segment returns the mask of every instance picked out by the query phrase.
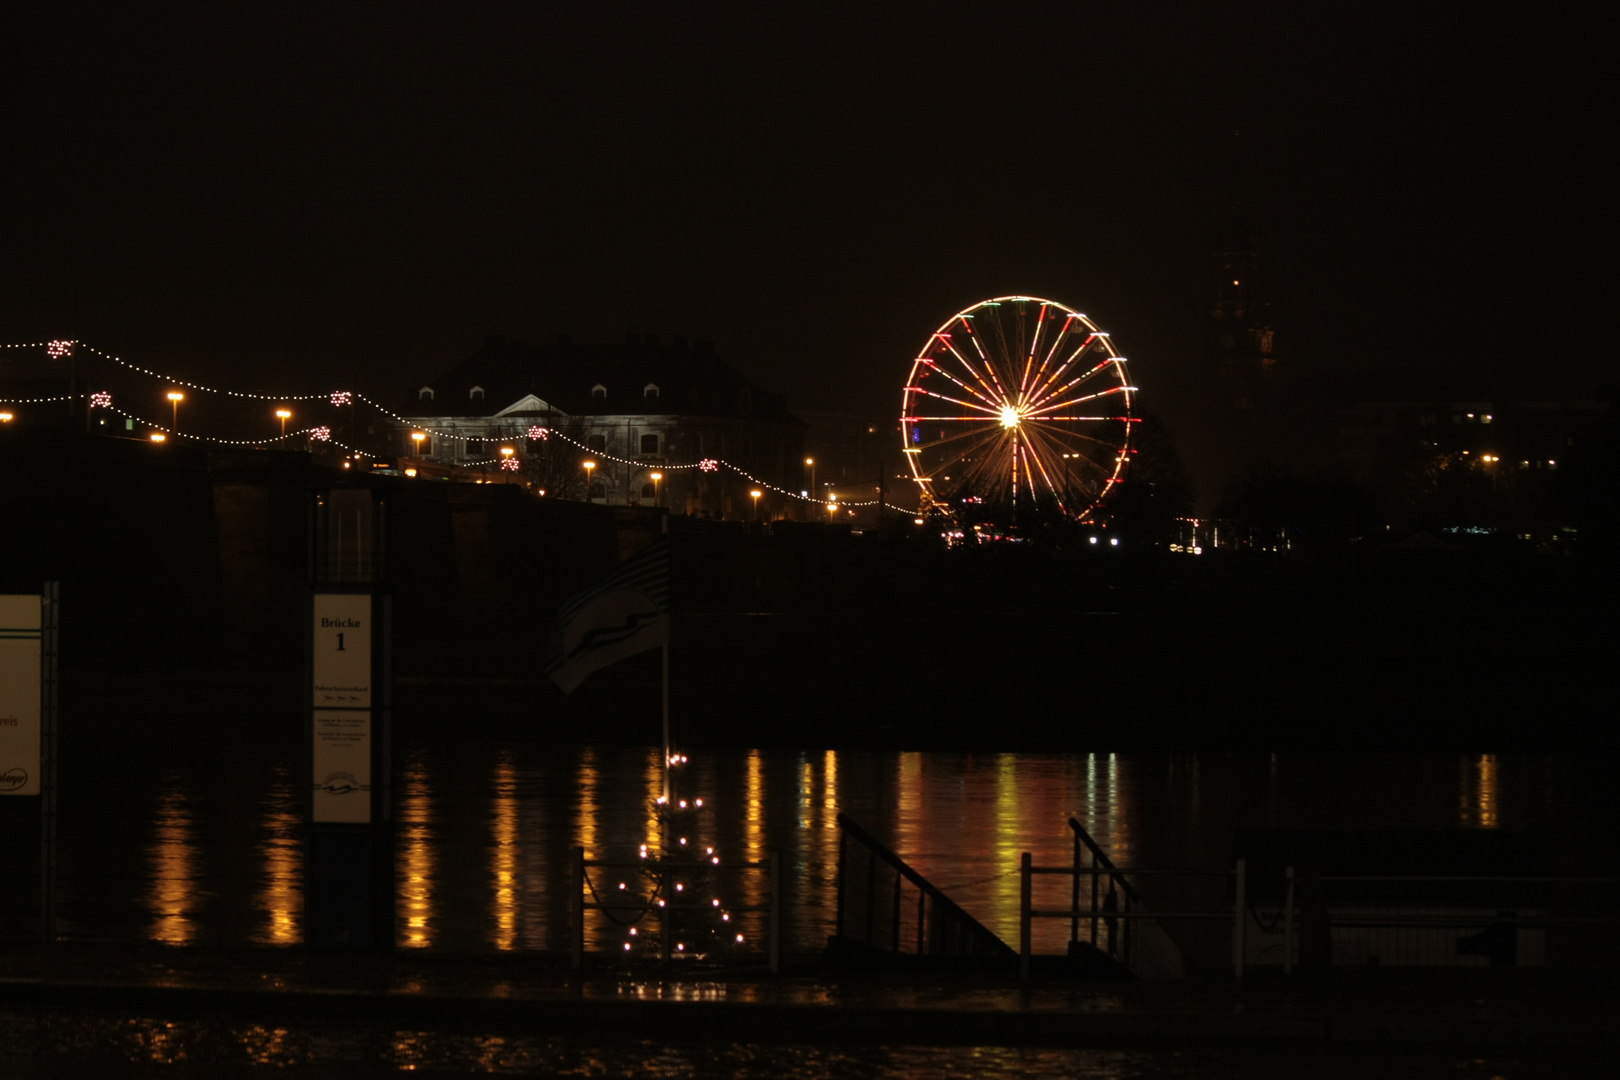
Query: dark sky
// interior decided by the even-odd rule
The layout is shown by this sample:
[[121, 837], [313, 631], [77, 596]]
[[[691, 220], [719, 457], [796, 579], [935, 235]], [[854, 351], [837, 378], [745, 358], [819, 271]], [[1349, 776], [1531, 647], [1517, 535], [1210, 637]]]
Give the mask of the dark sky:
[[440, 372], [493, 334], [614, 339], [629, 329], [708, 337], [741, 369], [800, 408], [894, 413], [909, 361], [931, 330], [958, 308], [1006, 292], [1048, 296], [1091, 314], [1131, 359], [1146, 402], [1182, 427], [1197, 428], [1201, 403], [1189, 390], [1212, 237], [1228, 206], [1235, 130], [1241, 130], [1242, 187], [1264, 242], [1281, 362], [1295, 371], [1411, 365], [1472, 367], [1499, 380], [1507, 397], [1587, 396], [1618, 368], [1599, 316], [1614, 294], [1614, 35], [1601, 5], [1206, 5], [596, 2], [485, 9], [448, 4], [437, 21], [375, 4], [240, 6], [104, 5], [106, 12], [9, 6], [0, 18], [4, 121], [1, 133], [0, 340], [75, 336], [162, 370], [274, 393], [351, 384], [378, 395]]

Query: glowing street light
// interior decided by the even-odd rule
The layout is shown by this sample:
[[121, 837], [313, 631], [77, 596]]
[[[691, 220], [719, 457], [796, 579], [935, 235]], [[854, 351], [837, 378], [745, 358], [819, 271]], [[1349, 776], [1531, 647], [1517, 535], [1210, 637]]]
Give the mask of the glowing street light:
[[762, 497], [762, 491], [758, 489], [754, 489], [750, 491], [750, 495], [753, 501], [753, 521], [758, 522], [759, 499]]
[[155, 432], [149, 436], [151, 442], [155, 444], [166, 442], [166, 434]]
[[180, 401], [184, 400], [184, 393], [177, 391], [169, 391], [166, 396], [172, 405], [173, 427], [177, 433], [178, 428], [178, 405]]
[[805, 464], [810, 470], [810, 481], [809, 490], [812, 497], [814, 497], [817, 491], [815, 477], [815, 469], [816, 463], [814, 457], [805, 457]]
[[[504, 473], [508, 473], [516, 469], [517, 465], [513, 458], [515, 451], [513, 447], [502, 446], [499, 451], [501, 456], [502, 462], [501, 467]], [[509, 476], [504, 478], [503, 483], [509, 484], [510, 480]]]
[[14, 414], [8, 411], [0, 411], [0, 423], [10, 423], [14, 418]]
[[426, 433], [419, 431], [413, 431], [410, 436], [415, 446], [415, 456], [418, 461], [421, 459], [422, 445], [426, 437]]
[[285, 440], [285, 434], [286, 422], [292, 415], [291, 411], [285, 408], [275, 410], [275, 416], [280, 420], [281, 426], [281, 438]]
[[660, 505], [659, 499], [660, 483], [663, 477], [661, 472], [654, 472], [650, 474], [650, 478], [654, 486], [654, 506]]
[[836, 492], [829, 493], [828, 506], [830, 517], [836, 517], [838, 509], [836, 502]]
[[591, 491], [591, 484], [593, 472], [597, 465], [596, 461], [588, 460], [583, 463], [586, 478], [584, 498], [587, 502], [592, 502]]

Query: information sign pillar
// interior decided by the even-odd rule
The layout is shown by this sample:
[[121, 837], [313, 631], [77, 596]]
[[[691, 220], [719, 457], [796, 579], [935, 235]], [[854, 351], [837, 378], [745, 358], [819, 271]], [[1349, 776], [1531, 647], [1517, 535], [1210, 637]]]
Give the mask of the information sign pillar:
[[316, 491], [312, 508], [311, 580], [306, 607], [306, 766], [308, 838], [306, 865], [306, 943], [324, 949], [391, 949], [393, 942], [393, 853], [391, 779], [391, 600], [382, 575], [385, 499], [382, 492], [367, 487]]
[[54, 896], [56, 853], [56, 775], [59, 584], [48, 581], [40, 594], [0, 594], [0, 797], [37, 798], [40, 833], [39, 931], [42, 944], [54, 941]]

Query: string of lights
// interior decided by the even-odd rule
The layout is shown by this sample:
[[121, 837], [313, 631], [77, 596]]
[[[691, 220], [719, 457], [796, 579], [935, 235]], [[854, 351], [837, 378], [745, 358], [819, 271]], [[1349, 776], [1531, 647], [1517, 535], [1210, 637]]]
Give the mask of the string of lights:
[[170, 376], [145, 368], [119, 357], [82, 342], [74, 342], [90, 352], [125, 368], [171, 384], [202, 392], [245, 399], [282, 402], [315, 400], [325, 398], [336, 398], [335, 394], [321, 393], [290, 395], [272, 395], [250, 392], [220, 389], [191, 381]]
[[0, 398], [0, 403], [7, 404], [22, 404], [45, 403], [69, 401], [82, 399], [85, 394], [72, 394], [34, 398]]
[[[49, 342], [5, 344], [4, 348], [46, 348], [53, 359], [70, 354], [76, 346], [132, 371], [169, 384], [201, 392], [249, 400], [282, 402], [328, 400], [334, 406], [352, 405], [357, 399], [401, 425], [410, 426], [409, 420], [359, 391], [338, 391], [304, 394], [274, 395], [217, 388], [154, 371], [83, 342], [58, 340]], [[705, 458], [697, 462], [659, 466], [665, 472], [696, 469], [706, 473], [725, 468], [754, 485], [790, 499], [826, 507], [862, 507], [880, 505], [880, 500], [850, 500], [822, 499], [796, 492], [756, 477], [748, 471], [722, 459]], [[311, 428], [268, 439], [232, 440], [177, 431], [142, 419], [112, 407], [109, 395], [104, 404], [99, 400], [93, 403], [160, 432], [192, 440], [230, 446], [264, 445], [311, 434], [323, 428]], [[598, 451], [555, 429], [532, 426], [526, 438], [544, 440], [554, 436], [595, 457], [630, 467], [642, 467], [644, 463]], [[467, 442], [484, 437], [432, 428], [416, 429], [437, 437]], [[76, 400], [85, 394], [36, 399], [6, 399], [7, 403], [26, 404]], [[515, 470], [518, 466], [511, 460], [489, 459], [483, 462], [462, 463], [469, 467], [486, 467], [491, 464]]]

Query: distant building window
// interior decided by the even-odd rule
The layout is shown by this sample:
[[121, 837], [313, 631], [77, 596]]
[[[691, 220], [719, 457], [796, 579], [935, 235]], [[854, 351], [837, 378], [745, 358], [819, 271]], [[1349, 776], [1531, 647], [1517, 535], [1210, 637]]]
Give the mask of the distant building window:
[[418, 393], [419, 400], [433, 400], [435, 396], [434, 390], [430, 387], [421, 387]]
[[656, 399], [660, 397], [660, 388], [655, 384], [649, 383], [644, 388], [644, 398], [652, 399]]
[[607, 396], [607, 390], [605, 386], [601, 384], [597, 384], [592, 388], [591, 393], [593, 400], [598, 399], [605, 399]]
[[600, 453], [605, 453], [607, 448], [606, 443], [606, 435], [602, 433], [594, 433], [587, 435], [586, 442], [587, 449], [593, 452]]
[[485, 396], [485, 390], [480, 386], [474, 386], [469, 391], [469, 398], [473, 400], [482, 400]]
[[642, 454], [649, 455], [653, 455], [659, 453], [659, 435], [655, 433], [642, 434], [640, 441], [640, 450]]

